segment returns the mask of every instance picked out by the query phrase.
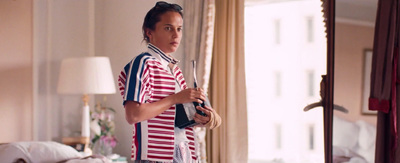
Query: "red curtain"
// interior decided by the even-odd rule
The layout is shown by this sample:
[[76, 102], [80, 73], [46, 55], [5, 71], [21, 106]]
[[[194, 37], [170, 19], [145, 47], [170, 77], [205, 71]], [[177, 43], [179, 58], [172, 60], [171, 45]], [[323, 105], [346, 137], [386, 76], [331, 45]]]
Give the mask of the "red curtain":
[[399, 114], [398, 116], [397, 106], [400, 106], [400, 89], [398, 81], [400, 71], [398, 62], [399, 32], [399, 5], [398, 0], [379, 0], [376, 20], [373, 51], [373, 56], [371, 76], [371, 89], [369, 101], [369, 110], [378, 110], [377, 130], [375, 163], [387, 163], [400, 162], [400, 151], [398, 148], [398, 125], [397, 125]]

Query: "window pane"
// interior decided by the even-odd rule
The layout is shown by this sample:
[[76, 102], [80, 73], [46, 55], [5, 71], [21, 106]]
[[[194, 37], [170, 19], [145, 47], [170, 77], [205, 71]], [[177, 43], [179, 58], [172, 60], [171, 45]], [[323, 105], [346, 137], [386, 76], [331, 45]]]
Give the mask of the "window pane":
[[275, 20], [274, 23], [274, 30], [275, 40], [275, 44], [280, 44], [281, 39], [280, 36], [281, 38], [280, 31], [281, 31], [280, 26], [280, 20]]
[[[297, 163], [324, 163], [323, 122], [322, 109], [315, 109], [304, 113], [303, 108], [307, 105], [320, 100], [317, 94], [319, 86], [318, 77], [326, 73], [326, 42], [325, 31], [321, 9], [321, 0], [283, 0], [281, 1], [263, 1], [259, 3], [246, 3], [245, 14], [245, 63], [248, 117], [249, 155], [249, 163], [270, 163], [274, 162]], [[312, 37], [312, 44], [306, 41]], [[309, 35], [306, 30], [312, 30]]]
[[310, 44], [311, 43], [314, 41], [314, 30], [313, 25], [314, 27], [313, 23], [313, 19], [312, 17], [308, 17], [306, 18], [307, 24], [306, 22], [307, 28], [307, 40]]

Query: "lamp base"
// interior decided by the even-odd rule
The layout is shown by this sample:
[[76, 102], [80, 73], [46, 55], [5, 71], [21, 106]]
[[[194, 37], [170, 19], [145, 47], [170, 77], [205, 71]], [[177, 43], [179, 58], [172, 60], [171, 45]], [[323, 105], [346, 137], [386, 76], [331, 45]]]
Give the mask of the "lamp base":
[[89, 105], [85, 105], [84, 107], [83, 105], [82, 114], [82, 121], [81, 136], [84, 137], [90, 137], [90, 112]]

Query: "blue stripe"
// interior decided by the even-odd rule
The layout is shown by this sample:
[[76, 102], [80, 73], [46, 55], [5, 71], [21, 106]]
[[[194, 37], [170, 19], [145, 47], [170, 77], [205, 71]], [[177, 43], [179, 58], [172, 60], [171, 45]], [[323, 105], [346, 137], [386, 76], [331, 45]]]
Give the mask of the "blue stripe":
[[163, 52], [155, 46], [149, 43], [148, 45], [148, 49], [149, 48], [155, 52], [155, 53], [159, 54], [162, 58], [168, 62], [170, 62], [174, 64], [178, 63], [177, 62], [176, 60], [168, 56]]
[[141, 124], [140, 122], [136, 124], [136, 130], [137, 130], [136, 134], [136, 138], [138, 142], [137, 151], [138, 149], [137, 155], [137, 159], [135, 160], [141, 160], [141, 153], [142, 149], [141, 138]]
[[[151, 56], [150, 54], [146, 53], [142, 53], [135, 58], [132, 66], [132, 73], [130, 73], [130, 83], [126, 83], [130, 85], [129, 86], [126, 100], [133, 100], [139, 102], [140, 102], [140, 88], [142, 87], [142, 83], [140, 79], [141, 78], [143, 74], [145, 64], [144, 64], [149, 57], [147, 56]], [[137, 97], [134, 97], [136, 88], [137, 90]], [[136, 87], [137, 81], [139, 81], [138, 86], [139, 87]], [[143, 57], [147, 57], [145, 59], [141, 61]], [[141, 67], [139, 67], [141, 63], [142, 62], [144, 62], [143, 63]], [[138, 77], [139, 79], [137, 79]]]

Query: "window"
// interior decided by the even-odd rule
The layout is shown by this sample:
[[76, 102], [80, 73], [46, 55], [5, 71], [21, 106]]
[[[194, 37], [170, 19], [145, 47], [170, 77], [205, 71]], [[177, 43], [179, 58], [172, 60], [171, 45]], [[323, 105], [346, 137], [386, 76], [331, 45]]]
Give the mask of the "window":
[[314, 126], [315, 125], [311, 124], [308, 129], [308, 133], [309, 145], [309, 150], [314, 150]]
[[307, 26], [306, 28], [307, 32], [306, 30], [307, 35], [306, 38], [307, 36], [307, 41], [308, 43], [312, 43], [314, 40], [314, 33], [313, 18], [311, 17], [307, 17], [306, 20], [306, 26]]
[[310, 70], [308, 71], [307, 72], [307, 85], [308, 91], [307, 89], [308, 95], [309, 97], [313, 97], [315, 94], [314, 89], [315, 85], [314, 78], [314, 71]]
[[276, 124], [275, 127], [275, 148], [277, 149], [281, 149], [282, 147], [282, 133], [281, 124]]
[[[269, 3], [256, 3], [252, 0], [248, 0], [245, 10], [245, 62], [248, 121], [248, 163], [275, 162], [297, 163], [324, 162], [323, 125], [322, 109], [318, 109], [305, 113], [301, 109], [311, 103], [321, 99], [315, 96], [319, 83], [315, 77], [325, 74], [326, 64], [326, 43], [325, 39], [323, 17], [321, 11], [321, 1], [316, 0], [312, 1], [304, 0], [276, 1]], [[307, 44], [308, 40], [312, 41], [312, 44]]]
[[274, 31], [273, 31], [275, 36], [274, 39], [275, 44], [280, 44], [281, 42], [281, 24], [279, 19], [275, 19], [273, 25], [274, 23]]
[[282, 90], [281, 89], [282, 85], [281, 87], [282, 84], [281, 81], [282, 83], [281, 78], [281, 73], [279, 72], [275, 72], [275, 78], [274, 76], [275, 82], [275, 95], [276, 97], [280, 97], [281, 95]]

